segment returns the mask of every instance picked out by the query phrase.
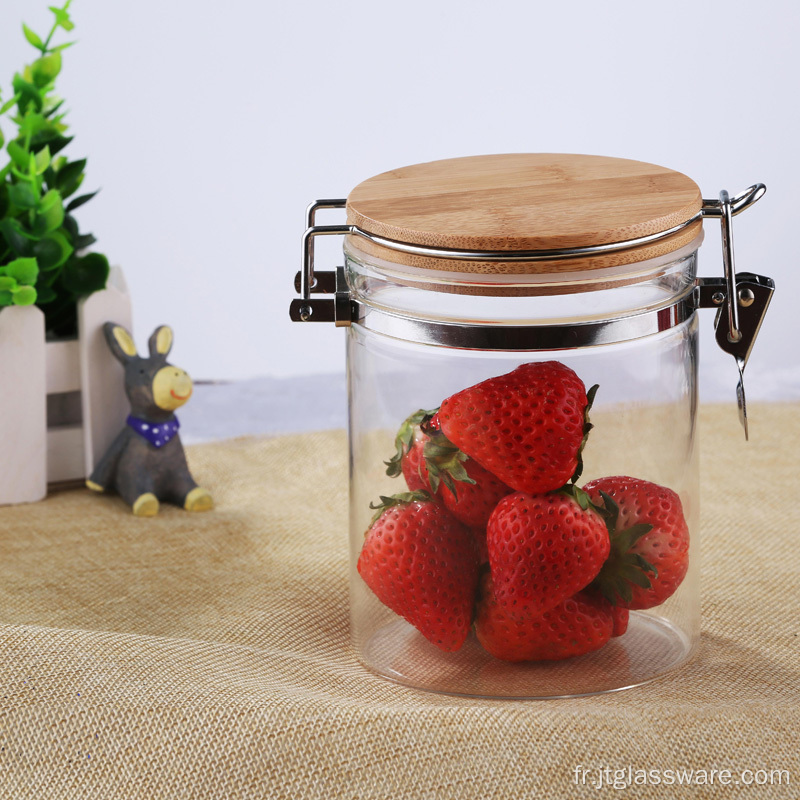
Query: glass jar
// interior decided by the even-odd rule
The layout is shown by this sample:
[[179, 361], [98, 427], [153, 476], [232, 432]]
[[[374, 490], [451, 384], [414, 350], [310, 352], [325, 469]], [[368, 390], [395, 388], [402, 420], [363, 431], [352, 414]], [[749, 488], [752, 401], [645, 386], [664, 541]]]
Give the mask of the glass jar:
[[[560, 697], [611, 691], [644, 683], [686, 662], [699, 642], [699, 482], [696, 440], [698, 307], [717, 307], [717, 340], [743, 370], [774, 287], [768, 278], [734, 273], [730, 218], [764, 194], [759, 184], [731, 200], [703, 201], [694, 182], [679, 173], [639, 162], [586, 156], [510, 155], [444, 161], [395, 170], [356, 186], [347, 201], [320, 201], [309, 208], [305, 255], [291, 318], [347, 325], [350, 444], [350, 600], [352, 643], [361, 662], [377, 674], [420, 689], [473, 696], [527, 698]], [[698, 279], [697, 264], [704, 215], [722, 220], [725, 278]], [[313, 270], [313, 237], [345, 233], [345, 266], [330, 274]], [[317, 209], [343, 206], [348, 210], [347, 226], [316, 226]], [[743, 385], [736, 394], [746, 423]]]

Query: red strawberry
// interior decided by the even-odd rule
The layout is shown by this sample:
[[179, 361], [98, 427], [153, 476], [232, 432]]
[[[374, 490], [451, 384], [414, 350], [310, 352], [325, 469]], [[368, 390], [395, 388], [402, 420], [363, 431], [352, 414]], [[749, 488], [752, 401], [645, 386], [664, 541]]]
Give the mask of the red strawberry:
[[489, 518], [498, 501], [513, 490], [452, 444], [438, 428], [436, 413], [420, 410], [406, 420], [398, 432], [395, 442], [397, 450], [395, 456], [387, 463], [387, 474], [394, 477], [402, 472], [410, 491], [425, 490], [438, 497], [459, 521], [470, 527], [485, 528]]
[[661, 604], [673, 594], [682, 581], [688, 568], [689, 533], [678, 494], [668, 488], [641, 479], [619, 476], [598, 479], [587, 484], [585, 490], [596, 504], [603, 503], [611, 540], [611, 554], [596, 580], [596, 587], [610, 602], [633, 609], [647, 609]]
[[458, 520], [473, 528], [485, 528], [494, 509], [499, 501], [514, 491], [474, 460], [469, 458], [448, 441], [442, 433], [434, 431], [424, 447], [425, 464], [431, 490], [439, 496], [445, 505]]
[[486, 530], [485, 526], [480, 528], [471, 528], [474, 543], [479, 564], [484, 564], [488, 563], [488, 550], [486, 540]]
[[477, 604], [475, 626], [477, 638], [485, 650], [495, 657], [506, 661], [559, 660], [591, 652], [604, 646], [612, 636], [614, 625], [611, 606], [602, 598], [584, 593], [577, 594], [538, 616], [531, 613], [519, 618], [510, 616], [496, 599], [491, 575], [486, 572], [481, 581], [481, 595]]
[[614, 605], [612, 608], [613, 630], [612, 636], [617, 637], [622, 636], [627, 630], [629, 622], [629, 610], [626, 608]]
[[487, 532], [488, 555], [498, 603], [511, 615], [539, 616], [584, 588], [596, 577], [609, 553], [609, 537], [604, 520], [589, 503], [588, 496], [575, 486], [559, 492], [532, 496], [522, 493], [511, 494], [499, 502], [488, 523]]
[[425, 443], [428, 437], [416, 426], [410, 447], [402, 459], [402, 473], [405, 479], [409, 491], [429, 491], [429, 485], [423, 452]]
[[456, 651], [462, 646], [469, 632], [478, 577], [478, 565], [470, 531], [455, 519], [446, 509], [432, 501], [427, 493], [417, 492], [382, 498], [381, 510], [367, 531], [357, 566], [358, 572], [380, 601], [413, 625], [430, 641], [445, 651]]
[[558, 361], [525, 364], [507, 374], [492, 378], [452, 395], [443, 402], [438, 414], [443, 432], [451, 442], [513, 489], [531, 494], [543, 493], [562, 487], [572, 478], [576, 481], [582, 469], [581, 451], [589, 429], [588, 412], [596, 387], [591, 390], [588, 397], [583, 383], [574, 371]]

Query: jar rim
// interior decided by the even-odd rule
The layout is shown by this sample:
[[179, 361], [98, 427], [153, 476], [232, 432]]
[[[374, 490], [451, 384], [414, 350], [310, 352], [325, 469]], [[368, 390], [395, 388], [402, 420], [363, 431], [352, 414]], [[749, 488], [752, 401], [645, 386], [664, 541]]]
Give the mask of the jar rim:
[[[386, 252], [364, 245], [364, 239], [350, 235], [345, 237], [344, 250], [346, 257], [367, 264], [383, 276], [398, 283], [434, 291], [453, 293], [484, 294], [494, 296], [507, 294], [522, 295], [538, 295], [589, 292], [648, 281], [666, 266], [681, 260], [698, 250], [704, 239], [704, 232], [701, 225], [691, 238], [680, 247], [640, 260], [585, 268], [568, 272], [536, 271], [492, 272], [456, 271], [448, 268], [435, 269], [442, 265], [437, 261], [431, 261], [429, 265], [403, 263], [404, 259], [394, 259], [391, 251]], [[514, 262], [509, 262], [510, 269], [519, 266]]]

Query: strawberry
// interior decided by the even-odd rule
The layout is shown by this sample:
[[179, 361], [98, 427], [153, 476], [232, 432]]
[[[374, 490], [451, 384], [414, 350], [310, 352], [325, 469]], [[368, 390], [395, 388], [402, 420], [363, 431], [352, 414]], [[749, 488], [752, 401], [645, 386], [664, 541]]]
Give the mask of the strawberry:
[[611, 636], [616, 637], [622, 636], [627, 631], [629, 620], [629, 610], [626, 608], [614, 605], [612, 608], [613, 632]]
[[678, 494], [668, 488], [644, 480], [622, 476], [597, 479], [583, 487], [595, 503], [602, 503], [611, 541], [610, 557], [595, 580], [595, 588], [612, 603], [632, 609], [647, 609], [661, 604], [673, 594], [683, 579], [688, 568], [689, 533]]
[[479, 564], [483, 565], [488, 563], [488, 549], [486, 539], [487, 539], [486, 526], [478, 528], [471, 528], [475, 548]]
[[367, 531], [357, 566], [360, 575], [382, 603], [416, 627], [429, 641], [446, 651], [456, 651], [463, 645], [469, 631], [478, 576], [478, 565], [471, 532], [425, 492], [414, 492], [382, 498], [378, 513]]
[[589, 431], [588, 412], [597, 387], [591, 388], [588, 397], [583, 383], [573, 370], [558, 361], [525, 364], [507, 374], [492, 378], [454, 394], [443, 402], [438, 413], [442, 431], [453, 444], [514, 490], [534, 494], [543, 493], [560, 488], [571, 479], [577, 480], [582, 470], [582, 449]]
[[402, 472], [410, 491], [425, 490], [438, 497], [460, 522], [472, 528], [484, 528], [497, 502], [513, 490], [453, 445], [439, 429], [436, 412], [420, 410], [411, 415], [402, 425], [395, 439], [396, 453], [390, 461], [386, 462], [388, 475], [395, 476]]
[[487, 528], [487, 549], [498, 603], [508, 614], [537, 617], [588, 586], [597, 575], [609, 553], [609, 537], [604, 520], [590, 504], [588, 496], [575, 486], [557, 492], [535, 495], [517, 493], [507, 496], [499, 502], [490, 519]]
[[476, 609], [475, 629], [477, 637], [484, 649], [495, 657], [506, 661], [559, 660], [588, 653], [604, 646], [612, 636], [614, 628], [611, 605], [602, 598], [584, 593], [579, 593], [562, 601], [541, 615], [529, 612], [522, 616], [510, 616], [496, 598], [491, 573], [485, 573], [482, 578], [480, 596]]
[[444, 504], [459, 521], [473, 528], [485, 528], [494, 509], [499, 501], [514, 491], [474, 460], [468, 457], [451, 443], [441, 432], [434, 432], [424, 446], [424, 458], [431, 490], [439, 496]]

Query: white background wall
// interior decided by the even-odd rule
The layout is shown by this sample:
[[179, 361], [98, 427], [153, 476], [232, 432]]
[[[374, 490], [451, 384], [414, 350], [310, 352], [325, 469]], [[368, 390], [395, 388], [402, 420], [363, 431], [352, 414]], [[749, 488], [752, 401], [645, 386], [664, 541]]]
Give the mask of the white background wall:
[[[686, 172], [712, 197], [723, 187], [735, 192], [758, 180], [770, 187], [765, 200], [735, 222], [738, 267], [774, 276], [779, 288], [748, 370], [749, 396], [800, 396], [797, 301], [800, 285], [794, 243], [798, 226], [798, 50], [800, 13], [792, 2], [565, 2], [561, 3], [406, 0], [402, 3], [226, 0], [137, 0], [135, 4], [93, 0], [74, 0], [72, 10], [79, 45], [66, 52], [59, 86], [70, 107], [71, 157], [90, 157], [86, 189], [102, 186], [102, 193], [79, 213], [83, 228], [93, 231], [112, 262], [124, 266], [132, 290], [137, 340], [142, 346], [153, 326], [167, 321], [178, 330], [174, 358], [199, 379], [337, 372], [343, 368], [343, 334], [331, 326], [291, 325], [287, 313], [307, 202], [317, 197], [345, 196], [358, 181], [396, 166], [446, 157], [492, 152], [551, 151], [598, 153], [654, 162]], [[0, 10], [0, 82], [7, 97], [12, 73], [33, 56], [19, 29], [22, 19], [39, 32], [50, 22], [45, 0], [3, 0]], [[735, 364], [712, 344], [712, 314], [707, 311], [702, 366], [704, 397], [733, 398]], [[718, 227], [708, 223], [701, 273], [721, 275]], [[329, 247], [317, 246], [324, 267], [336, 257]]]

